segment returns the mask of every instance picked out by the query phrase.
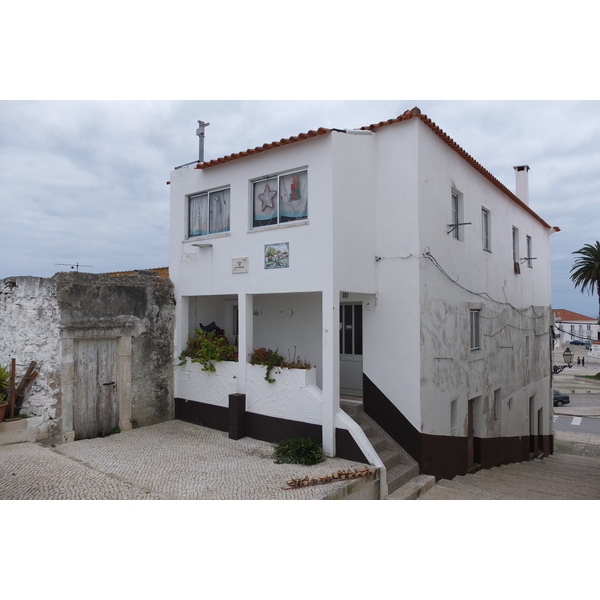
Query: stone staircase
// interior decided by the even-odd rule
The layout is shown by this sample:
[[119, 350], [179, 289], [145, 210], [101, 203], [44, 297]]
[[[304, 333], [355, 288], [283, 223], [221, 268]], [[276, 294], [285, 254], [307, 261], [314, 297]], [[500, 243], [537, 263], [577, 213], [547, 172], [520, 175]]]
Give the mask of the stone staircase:
[[341, 407], [361, 428], [386, 468], [386, 474], [388, 490], [388, 496], [392, 494], [404, 486], [415, 487], [408, 484], [420, 475], [418, 463], [373, 420], [364, 411], [362, 402], [342, 399], [340, 403]]
[[591, 457], [557, 453], [546, 458], [504, 465], [488, 469], [483, 469], [475, 473], [455, 477], [451, 480], [440, 480], [428, 490], [421, 494], [418, 499], [428, 500], [600, 500], [600, 459]]

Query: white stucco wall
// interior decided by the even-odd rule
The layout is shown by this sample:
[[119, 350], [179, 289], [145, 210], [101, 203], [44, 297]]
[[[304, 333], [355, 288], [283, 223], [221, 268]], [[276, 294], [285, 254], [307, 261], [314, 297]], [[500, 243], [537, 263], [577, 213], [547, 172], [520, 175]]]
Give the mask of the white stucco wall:
[[[550, 310], [549, 229], [497, 188], [446, 145], [428, 128], [419, 123], [420, 244], [422, 252], [428, 251], [446, 273], [448, 278], [428, 259], [420, 260], [421, 356], [421, 401], [424, 432], [442, 435], [467, 435], [467, 402], [476, 398], [475, 435], [479, 437], [528, 435], [529, 431], [530, 398], [534, 398], [534, 411], [544, 408], [544, 434], [550, 433]], [[447, 234], [447, 226], [451, 221], [451, 189], [461, 192], [463, 205], [462, 222], [471, 222], [462, 228], [460, 241]], [[526, 235], [531, 236], [533, 252], [532, 268], [522, 263], [520, 275], [513, 272], [512, 227], [519, 229], [519, 257], [526, 257]], [[469, 309], [480, 309], [483, 342], [481, 351], [470, 351]], [[484, 250], [482, 244], [482, 206], [490, 212], [491, 251]], [[453, 400], [457, 402], [457, 416], [453, 427], [450, 406]]]
[[[548, 309], [550, 304], [549, 230], [460, 157], [417, 118], [359, 135], [336, 132], [202, 170], [189, 166], [171, 173], [171, 274], [178, 298], [176, 348], [181, 349], [189, 330], [190, 296], [214, 295], [237, 297], [240, 307], [241, 342], [248, 344], [247, 350], [260, 346], [286, 348], [277, 339], [300, 340], [302, 356], [314, 363], [313, 351], [321, 354], [317, 369], [325, 409], [335, 410], [339, 396], [339, 304], [342, 291], [363, 302], [364, 372], [419, 432], [443, 435], [466, 435], [467, 401], [477, 399], [476, 436], [527, 435], [530, 405], [546, 410], [543, 434], [550, 430]], [[309, 220], [275, 227], [250, 229], [250, 181], [260, 176], [306, 167], [308, 171]], [[231, 187], [231, 231], [227, 234], [186, 240], [186, 195], [224, 186]], [[264, 244], [290, 242], [290, 268], [263, 269]], [[447, 234], [451, 213], [451, 189], [462, 193], [464, 225], [460, 242]], [[519, 229], [520, 257], [526, 256], [526, 235], [533, 239], [533, 269], [523, 263], [520, 276], [513, 273], [512, 226]], [[474, 355], [470, 352], [469, 309], [481, 308], [484, 348]], [[481, 207], [491, 211], [491, 252], [482, 250]], [[292, 324], [291, 313], [322, 327], [321, 339]], [[231, 274], [231, 261], [240, 257], [248, 257], [248, 273]], [[238, 391], [246, 393], [247, 373], [239, 370]], [[426, 256], [429, 252], [453, 281], [445, 277]], [[325, 428], [333, 424], [333, 414], [323, 415]], [[277, 315], [270, 328], [264, 319], [268, 313]], [[450, 415], [452, 401], [458, 406], [453, 425]], [[193, 243], [212, 244], [206, 248], [193, 247]]]
[[17, 382], [21, 379], [31, 361], [36, 361], [37, 378], [28, 386], [21, 413], [33, 417], [42, 417], [38, 425], [36, 437], [42, 439], [52, 434], [53, 425], [59, 417], [57, 410], [61, 382], [60, 371], [60, 348], [59, 313], [56, 295], [56, 282], [48, 279], [21, 276], [6, 278], [0, 282], [0, 360], [2, 364], [10, 366], [11, 359], [15, 357], [17, 364]]

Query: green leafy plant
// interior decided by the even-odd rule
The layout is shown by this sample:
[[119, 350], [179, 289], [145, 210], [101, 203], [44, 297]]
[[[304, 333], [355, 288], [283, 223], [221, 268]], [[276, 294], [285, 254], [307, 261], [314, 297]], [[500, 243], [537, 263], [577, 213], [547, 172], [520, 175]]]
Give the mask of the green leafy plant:
[[282, 362], [286, 359], [276, 350], [273, 350], [262, 347], [254, 350], [250, 356], [250, 363], [254, 365], [262, 365], [267, 367], [265, 378], [269, 383], [274, 383], [275, 379], [271, 378], [270, 375], [273, 368], [280, 367]]
[[312, 365], [307, 361], [296, 356], [296, 348], [292, 359], [289, 355], [288, 350], [288, 360], [276, 350], [273, 350], [262, 347], [254, 350], [250, 356], [250, 363], [254, 365], [256, 364], [266, 366], [267, 368], [265, 380], [272, 384], [276, 381], [270, 376], [273, 368], [286, 368], [311, 369]]
[[320, 444], [309, 437], [298, 437], [278, 442], [274, 447], [274, 452], [275, 462], [278, 464], [288, 463], [292, 464], [313, 465], [323, 461], [325, 457], [323, 449]]
[[294, 355], [295, 356], [291, 357], [288, 350], [288, 359], [281, 362], [281, 367], [296, 369], [305, 369], [310, 370], [313, 365], [306, 360], [301, 358], [296, 355], [296, 346], [294, 349]]
[[234, 360], [234, 355], [237, 349], [234, 345], [229, 345], [226, 336], [213, 332], [207, 332], [196, 329], [193, 336], [189, 337], [186, 347], [181, 353], [179, 357], [180, 365], [184, 365], [188, 357], [193, 362], [201, 363], [203, 366], [202, 371], [216, 372], [214, 362], [227, 361]]
[[8, 395], [10, 384], [11, 373], [11, 369], [7, 366], [0, 365], [0, 404], [3, 404], [7, 402]]

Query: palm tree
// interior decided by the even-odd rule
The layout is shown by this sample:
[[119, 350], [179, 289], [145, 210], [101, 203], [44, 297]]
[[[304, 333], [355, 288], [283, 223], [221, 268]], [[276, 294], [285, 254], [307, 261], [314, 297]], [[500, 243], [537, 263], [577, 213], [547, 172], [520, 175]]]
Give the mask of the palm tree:
[[574, 283], [576, 288], [580, 287], [582, 293], [587, 290], [590, 294], [597, 293], [599, 301], [599, 315], [598, 324], [600, 324], [600, 242], [596, 241], [595, 245], [587, 244], [579, 250], [572, 253], [580, 255], [575, 262], [571, 270], [570, 278]]

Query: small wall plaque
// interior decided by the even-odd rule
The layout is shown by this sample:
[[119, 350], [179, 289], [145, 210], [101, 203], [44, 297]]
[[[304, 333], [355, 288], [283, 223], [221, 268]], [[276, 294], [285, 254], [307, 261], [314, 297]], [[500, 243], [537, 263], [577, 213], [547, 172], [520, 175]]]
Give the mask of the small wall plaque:
[[236, 274], [237, 273], [248, 273], [248, 257], [242, 257], [240, 258], [236, 258], [232, 259], [232, 273]]

